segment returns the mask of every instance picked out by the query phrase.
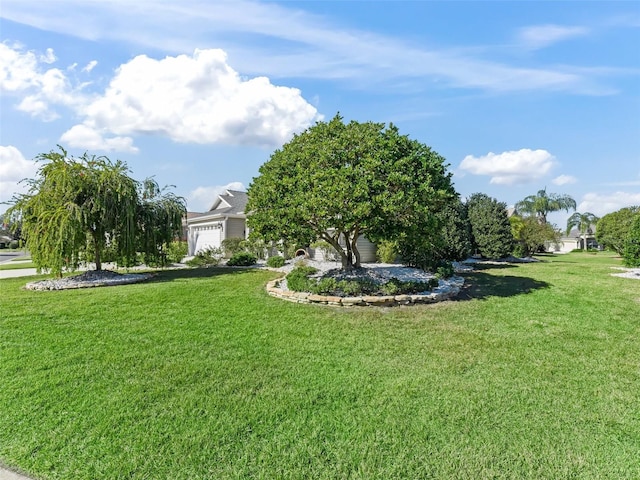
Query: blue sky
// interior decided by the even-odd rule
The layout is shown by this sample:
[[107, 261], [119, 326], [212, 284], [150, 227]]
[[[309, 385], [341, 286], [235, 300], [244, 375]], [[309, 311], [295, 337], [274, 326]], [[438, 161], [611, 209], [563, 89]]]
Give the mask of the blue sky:
[[[0, 202], [22, 188], [17, 181], [35, 174], [34, 156], [62, 145], [75, 156], [87, 152], [125, 161], [137, 180], [153, 175], [161, 185], [176, 185], [175, 192], [187, 198], [191, 211], [204, 211], [223, 188], [245, 189], [272, 152], [298, 132], [339, 112], [346, 120], [394, 122], [401, 132], [426, 144], [448, 159], [456, 188], [463, 198], [477, 192], [486, 193], [510, 205], [542, 188], [575, 197], [579, 210], [601, 215], [640, 202], [640, 1], [435, 2], [429, 1], [227, 1], [94, 0], [3, 0], [0, 12]], [[568, 213], [552, 216], [551, 220], [564, 227]]]

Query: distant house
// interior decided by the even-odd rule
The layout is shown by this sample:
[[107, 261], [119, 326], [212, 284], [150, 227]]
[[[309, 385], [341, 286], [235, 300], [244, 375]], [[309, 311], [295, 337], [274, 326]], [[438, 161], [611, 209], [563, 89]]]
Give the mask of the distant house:
[[[546, 245], [547, 251], [551, 253], [567, 253], [577, 249], [584, 249], [584, 239], [581, 233], [578, 229], [572, 229], [568, 235], [562, 235], [559, 245], [549, 244]], [[587, 231], [586, 235], [587, 249], [599, 249], [600, 247], [595, 238], [595, 225], [592, 225]]]
[[[247, 215], [245, 211], [248, 200], [247, 192], [228, 190], [223, 194], [219, 195], [207, 213], [190, 214], [186, 221], [188, 248], [188, 255], [192, 256], [210, 247], [221, 247], [223, 240], [234, 238], [246, 239], [249, 232], [246, 222]], [[362, 262], [374, 262], [376, 258], [376, 246], [361, 235], [357, 240]], [[310, 257], [322, 260], [324, 256], [322, 249], [308, 248]]]
[[210, 247], [220, 248], [223, 240], [233, 238], [247, 239], [246, 217], [245, 210], [248, 200], [247, 193], [239, 191], [228, 190], [223, 194], [219, 195], [208, 212], [192, 215], [187, 221], [188, 254], [193, 255]]

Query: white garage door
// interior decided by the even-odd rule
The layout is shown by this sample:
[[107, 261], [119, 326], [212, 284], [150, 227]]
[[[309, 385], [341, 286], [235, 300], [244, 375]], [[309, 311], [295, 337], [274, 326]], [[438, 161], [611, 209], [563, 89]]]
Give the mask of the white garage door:
[[218, 228], [214, 229], [202, 230], [196, 232], [196, 239], [194, 253], [198, 253], [199, 251], [204, 250], [210, 247], [215, 247], [217, 248], [221, 246], [221, 238], [222, 230]]

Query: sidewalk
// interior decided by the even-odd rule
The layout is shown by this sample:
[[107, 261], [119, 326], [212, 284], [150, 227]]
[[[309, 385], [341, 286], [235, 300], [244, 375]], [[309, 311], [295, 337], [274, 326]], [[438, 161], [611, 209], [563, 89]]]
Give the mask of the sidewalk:
[[0, 480], [32, 480], [31, 478], [8, 469], [1, 466], [0, 467]]
[[[24, 268], [26, 269], [4, 270], [0, 270], [0, 279], [20, 277], [27, 276], [37, 275], [37, 270], [34, 268]], [[0, 477], [0, 480], [2, 480], [2, 477]]]

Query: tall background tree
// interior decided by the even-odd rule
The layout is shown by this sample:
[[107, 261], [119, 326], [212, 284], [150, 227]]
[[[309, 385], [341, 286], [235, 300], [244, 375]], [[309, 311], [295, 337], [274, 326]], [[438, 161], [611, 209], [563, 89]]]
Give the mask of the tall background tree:
[[545, 248], [546, 244], [559, 245], [560, 241], [561, 232], [549, 223], [540, 223], [534, 216], [524, 217], [517, 215], [512, 215], [509, 219], [512, 230], [512, 234], [515, 240], [514, 253], [515, 257], [529, 257]]
[[472, 248], [486, 258], [502, 258], [511, 254], [514, 246], [514, 241], [505, 203], [499, 201], [483, 193], [475, 193], [467, 199], [466, 204], [472, 237]]
[[623, 255], [625, 265], [629, 267], [640, 267], [640, 215], [636, 215], [626, 237]]
[[141, 185], [129, 176], [127, 166], [121, 161], [112, 162], [106, 157], [85, 154], [78, 158], [71, 157], [61, 146], [59, 152], [54, 151], [38, 155], [35, 160], [42, 162], [35, 179], [28, 179], [29, 191], [14, 198], [7, 214], [22, 224], [22, 234], [33, 261], [39, 269], [48, 269], [59, 277], [64, 269], [77, 269], [85, 253], [90, 251], [97, 270], [102, 270], [102, 255], [108, 245], [113, 250], [119, 263], [129, 265], [134, 263], [138, 252], [148, 253], [152, 245], [139, 241], [152, 228], [162, 232], [156, 237], [159, 241], [165, 241], [167, 232], [177, 235], [180, 231], [182, 218], [186, 212], [185, 201], [178, 197], [167, 197], [162, 207], [145, 216], [146, 206], [144, 198], [140, 196]]
[[418, 244], [418, 239], [432, 236], [434, 245], [440, 243], [437, 232], [441, 224], [437, 214], [457, 197], [443, 158], [425, 145], [400, 134], [395, 126], [371, 122], [361, 123], [353, 121], [346, 125], [337, 114], [330, 122], [319, 122], [276, 151], [260, 169], [260, 175], [254, 179], [248, 190], [248, 224], [254, 235], [273, 242], [283, 240], [305, 246], [318, 239], [328, 242], [340, 256], [343, 268], [359, 267], [360, 259], [356, 241], [361, 234], [374, 241], [385, 239]]
[[605, 215], [599, 219], [596, 225], [596, 239], [600, 245], [621, 255], [624, 251], [625, 241], [635, 217], [640, 215], [640, 206], [630, 206]]
[[538, 191], [536, 195], [531, 195], [516, 203], [515, 208], [519, 214], [533, 215], [538, 219], [539, 223], [543, 224], [547, 223], [547, 216], [550, 212], [576, 210], [576, 202], [571, 196], [562, 194], [547, 193], [546, 188]]
[[583, 239], [583, 249], [587, 251], [587, 234], [591, 232], [591, 227], [598, 221], [598, 217], [589, 212], [579, 213], [581, 212], [574, 212], [567, 221], [566, 235], [568, 235], [574, 227], [578, 229]]

